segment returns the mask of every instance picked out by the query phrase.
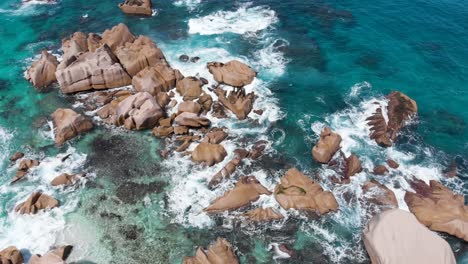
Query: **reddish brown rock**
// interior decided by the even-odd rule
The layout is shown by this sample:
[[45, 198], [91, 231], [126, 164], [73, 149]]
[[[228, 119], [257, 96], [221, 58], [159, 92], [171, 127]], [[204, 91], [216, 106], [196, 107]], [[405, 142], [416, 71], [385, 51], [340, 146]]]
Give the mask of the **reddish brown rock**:
[[199, 103], [192, 101], [183, 101], [185, 102], [181, 102], [178, 107], [178, 111], [179, 113], [186, 112], [193, 113], [198, 115], [200, 112], [202, 107], [201, 106]]
[[211, 109], [213, 102], [212, 97], [208, 94], [204, 93], [200, 96], [199, 97], [198, 102], [202, 107], [204, 111], [205, 112], [209, 112]]
[[159, 104], [161, 108], [164, 108], [169, 104], [170, 100], [169, 96], [164, 92], [159, 92], [156, 96], [156, 100], [158, 104]]
[[117, 47], [125, 45], [126, 43], [130, 43], [134, 41], [135, 37], [130, 31], [126, 25], [122, 23], [120, 23], [112, 28], [104, 31], [102, 35], [102, 43], [107, 44], [113, 52], [114, 51], [118, 48]]
[[56, 177], [51, 181], [51, 185], [54, 186], [68, 186], [73, 185], [77, 182], [78, 182], [81, 177], [81, 175], [75, 174], [70, 174], [64, 173]]
[[331, 128], [325, 127], [320, 134], [320, 138], [316, 145], [312, 148], [312, 154], [315, 160], [321, 163], [328, 163], [336, 152], [339, 150], [341, 141], [342, 140], [340, 135], [331, 131]]
[[193, 161], [203, 163], [209, 166], [211, 166], [224, 160], [224, 159], [227, 155], [226, 151], [222, 145], [216, 144], [204, 143], [202, 142], [196, 147], [192, 153], [192, 159]]
[[87, 39], [87, 41], [88, 51], [93, 52], [97, 49], [102, 45], [102, 38], [100, 35], [93, 33], [89, 33]]
[[283, 215], [272, 208], [268, 207], [269, 208], [257, 208], [249, 211], [244, 214], [245, 217], [251, 221], [256, 222], [265, 222], [278, 220], [282, 220], [284, 217]]
[[423, 181], [416, 181], [412, 182], [412, 186], [416, 191], [416, 193], [407, 191], [404, 198], [410, 210], [416, 217], [419, 221], [430, 229], [434, 231], [444, 232], [465, 240], [468, 241], [468, 206], [465, 205], [465, 200], [463, 195], [454, 194], [452, 191], [437, 181], [431, 180], [428, 187]]
[[24, 157], [24, 153], [20, 152], [17, 152], [15, 153], [8, 159], [12, 162], [14, 162]]
[[379, 166], [375, 166], [373, 170], [373, 174], [376, 175], [384, 175], [388, 173], [389, 172], [387, 168], [383, 165], [377, 165]]
[[241, 120], [246, 119], [249, 113], [251, 112], [255, 98], [255, 96], [253, 92], [246, 94], [244, 88], [236, 89], [232, 91], [227, 96], [227, 92], [221, 88], [216, 88], [214, 91], [218, 97], [219, 102], [221, 102], [224, 106], [235, 114], [237, 118]]
[[55, 142], [59, 145], [62, 145], [64, 142], [92, 129], [93, 125], [91, 121], [71, 109], [58, 108], [52, 115], [54, 127]]
[[230, 211], [238, 209], [249, 205], [253, 202], [259, 199], [262, 194], [270, 195], [272, 193], [264, 187], [256, 178], [252, 176], [246, 177], [241, 177], [232, 190], [226, 192], [223, 196], [219, 197], [212, 202], [211, 205], [203, 210], [209, 213], [216, 213], [226, 211]]
[[213, 109], [212, 113], [213, 117], [220, 118], [227, 118], [227, 114], [226, 114], [224, 106], [218, 101], [215, 101], [212, 105], [212, 109]]
[[5, 264], [22, 264], [24, 263], [24, 259], [19, 249], [14, 246], [10, 246], [0, 251], [0, 263]]
[[59, 206], [59, 202], [57, 200], [50, 196], [46, 194], [44, 194], [40, 192], [34, 192], [26, 201], [21, 203], [16, 206], [15, 211], [21, 214], [35, 214], [41, 210], [46, 209], [51, 209]]
[[216, 242], [209, 246], [208, 250], [205, 251], [203, 248], [199, 247], [196, 252], [195, 256], [191, 257], [184, 257], [183, 264], [238, 264], [239, 262], [237, 256], [236, 256], [232, 247], [228, 241], [223, 238], [218, 238]]
[[176, 117], [174, 121], [177, 124], [181, 126], [193, 127], [196, 128], [209, 126], [211, 123], [209, 119], [203, 116], [199, 116], [196, 114], [188, 112], [183, 112]]
[[139, 72], [134, 76], [132, 80], [132, 84], [135, 89], [140, 92], [147, 92], [153, 95], [157, 95], [161, 92], [166, 92], [175, 87], [175, 83], [176, 81], [175, 77], [174, 70], [167, 65], [168, 64], [156, 64], [153, 66], [145, 68]]
[[349, 179], [349, 177], [353, 176], [358, 173], [362, 171], [361, 161], [359, 159], [356, 155], [352, 154], [347, 158], [345, 160], [346, 163], [344, 171], [345, 177], [347, 179]]
[[163, 111], [156, 101], [156, 99], [150, 94], [146, 92], [140, 92], [128, 97], [119, 103], [115, 110], [114, 124], [119, 126], [123, 126], [128, 129], [134, 129], [139, 130], [144, 129], [151, 128], [155, 127], [161, 117], [163, 117], [164, 113]]
[[202, 90], [203, 82], [195, 77], [186, 77], [181, 80], [177, 81], [176, 87], [176, 91], [181, 95], [182, 95], [184, 100], [194, 100], [199, 97], [202, 93]]
[[388, 129], [386, 121], [382, 113], [382, 109], [377, 107], [376, 111], [371, 116], [366, 119], [367, 123], [370, 127], [371, 135], [370, 133], [370, 138], [376, 141], [377, 144], [381, 146], [388, 147], [392, 145], [392, 141], [391, 140], [387, 134], [387, 129]]
[[226, 129], [220, 128], [215, 127], [211, 129], [210, 130], [207, 134], [206, 133], [204, 140], [203, 138], [203, 142], [211, 143], [214, 144], [218, 144], [222, 142], [223, 140], [227, 138], [228, 134], [225, 130]]
[[152, 134], [159, 137], [166, 137], [174, 133], [174, 127], [170, 126], [157, 126], [159, 127], [155, 127], [152, 131]]
[[324, 191], [321, 186], [299, 171], [294, 168], [287, 171], [285, 175], [281, 179], [281, 183], [276, 186], [274, 193], [277, 201], [285, 210], [292, 209], [314, 211], [320, 214], [324, 214], [338, 209], [338, 204], [333, 194], [328, 191]]
[[391, 168], [396, 169], [399, 167], [399, 164], [395, 161], [391, 159], [387, 159], [387, 161], [386, 161], [388, 166]]
[[14, 178], [12, 179], [11, 184], [12, 184], [22, 179], [28, 174], [30, 169], [35, 167], [39, 165], [41, 163], [37, 160], [27, 159], [23, 159], [19, 165], [19, 167], [16, 173]]
[[151, 16], [152, 14], [152, 9], [151, 0], [125, 0], [124, 2], [119, 4], [119, 7], [124, 13], [134, 15]]
[[57, 80], [55, 74], [55, 72], [59, 63], [54, 55], [50, 54], [45, 50], [43, 50], [40, 58], [31, 65], [27, 70], [25, 74], [25, 78], [35, 86], [39, 91], [47, 87], [51, 84]]
[[241, 87], [247, 85], [251, 83], [255, 77], [257, 73], [251, 68], [245, 64], [240, 62], [236, 60], [232, 60], [225, 64], [218, 62], [208, 62], [207, 66], [210, 72], [218, 83], [226, 84], [235, 87]]
[[70, 255], [73, 248], [72, 246], [68, 245], [69, 246], [65, 246], [57, 248], [48, 252], [43, 256], [39, 255], [33, 255], [30, 260], [29, 264], [66, 264], [66, 260], [69, 256]]

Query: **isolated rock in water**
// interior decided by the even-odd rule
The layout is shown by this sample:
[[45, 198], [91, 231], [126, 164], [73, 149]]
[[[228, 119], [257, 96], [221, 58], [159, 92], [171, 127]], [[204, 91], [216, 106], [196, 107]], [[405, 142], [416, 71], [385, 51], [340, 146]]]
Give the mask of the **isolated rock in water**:
[[125, 24], [121, 23], [112, 28], [112, 29], [105, 30], [102, 35], [102, 43], [106, 44], [110, 47], [112, 51], [116, 51], [117, 47], [125, 45], [127, 43], [132, 42], [135, 40], [135, 36], [133, 35]]
[[237, 256], [236, 256], [232, 247], [228, 241], [223, 238], [218, 238], [214, 244], [210, 245], [207, 251], [200, 247], [197, 250], [195, 256], [191, 257], [184, 257], [183, 264], [238, 264], [239, 262]]
[[383, 165], [377, 165], [379, 166], [375, 166], [373, 170], [373, 174], [378, 175], [383, 175], [389, 172], [387, 168]]
[[201, 106], [199, 103], [192, 101], [183, 101], [185, 102], [181, 102], [178, 107], [178, 112], [180, 113], [187, 112], [197, 114], [199, 114], [201, 110]]
[[331, 128], [325, 127], [320, 134], [320, 138], [316, 145], [312, 148], [312, 154], [315, 160], [321, 163], [328, 163], [336, 152], [339, 150], [341, 141], [342, 140], [340, 135], [331, 131]]
[[464, 196], [455, 194], [450, 190], [437, 181], [431, 180], [429, 187], [422, 181], [416, 181], [412, 183], [412, 187], [418, 192], [416, 193], [407, 191], [404, 198], [410, 210], [422, 224], [426, 225], [430, 229], [434, 231], [444, 232], [465, 240], [468, 241], [468, 206], [465, 205]]
[[395, 169], [399, 167], [399, 164], [395, 161], [391, 159], [389, 159], [386, 161], [388, 166], [391, 168]]
[[11, 184], [12, 184], [24, 178], [28, 173], [30, 169], [39, 165], [41, 163], [37, 160], [27, 159], [23, 159], [19, 165], [19, 166], [14, 178], [12, 179]]
[[156, 96], [161, 92], [166, 92], [175, 87], [176, 79], [175, 75], [174, 70], [164, 63], [155, 64], [142, 70], [135, 75], [132, 80], [132, 84], [135, 89], [140, 92], [147, 92], [151, 94]]
[[257, 208], [253, 210], [247, 212], [243, 215], [246, 217], [251, 221], [256, 222], [264, 222], [277, 220], [281, 220], [285, 217], [282, 214], [276, 211], [273, 208], [269, 207], [267, 208]]
[[15, 153], [8, 159], [12, 162], [14, 162], [24, 157], [24, 153], [20, 152], [17, 152]]
[[222, 145], [216, 144], [204, 143], [202, 142], [196, 147], [192, 153], [192, 160], [196, 162], [200, 162], [205, 164], [209, 166], [211, 166], [224, 160], [224, 159], [227, 155], [226, 151]]
[[30, 260], [29, 264], [66, 264], [66, 260], [69, 256], [70, 255], [73, 248], [73, 247], [69, 245], [67, 246], [59, 247], [59, 248], [52, 250], [48, 252], [43, 256], [37, 255], [33, 255]]
[[183, 112], [176, 117], [174, 121], [177, 124], [181, 126], [193, 127], [196, 128], [209, 126], [211, 123], [209, 119], [203, 116], [198, 116], [197, 114], [188, 112]]
[[34, 192], [34, 193], [30, 195], [28, 199], [24, 202], [23, 202], [16, 206], [15, 211], [21, 214], [35, 214], [39, 211], [45, 209], [51, 209], [59, 206], [59, 202], [57, 200], [50, 196], [46, 194], [44, 194], [40, 192]]
[[264, 194], [269, 195], [272, 193], [262, 185], [260, 183], [256, 178], [252, 176], [246, 177], [241, 177], [233, 189], [224, 193], [224, 195], [214, 200], [211, 205], [204, 209], [209, 213], [214, 213], [226, 211], [230, 211], [246, 206], [255, 201], [259, 199], [260, 195]]
[[156, 126], [159, 119], [163, 117], [164, 114], [163, 111], [156, 101], [156, 99], [150, 94], [146, 92], [140, 92], [126, 98], [118, 104], [115, 111], [115, 115], [114, 124], [118, 126], [123, 126], [128, 129], [134, 129], [139, 130], [143, 129], [152, 128]]
[[215, 88], [215, 92], [218, 97], [218, 99], [223, 105], [234, 113], [238, 119], [242, 120], [247, 118], [248, 115], [251, 111], [253, 107], [253, 104], [255, 100], [255, 95], [253, 92], [246, 94], [244, 88], [236, 89], [232, 91], [226, 96], [227, 92], [221, 88]]
[[125, 13], [135, 15], [151, 16], [152, 14], [152, 9], [151, 0], [125, 0], [124, 3], [119, 3], [119, 8]]
[[324, 191], [322, 187], [296, 169], [292, 168], [286, 172], [286, 174], [281, 178], [281, 182], [276, 187], [274, 193], [276, 199], [281, 206], [282, 207], [287, 210], [291, 208], [301, 210], [315, 211], [321, 214], [327, 213], [331, 211], [336, 211], [338, 207], [337, 201], [332, 193], [328, 191]]
[[131, 76], [135, 76], [139, 72], [145, 68], [150, 66], [154, 66], [158, 64], [163, 64], [158, 68], [169, 68], [170, 71], [172, 71], [172, 79], [174, 83], [175, 78], [172, 70], [167, 63], [165, 58], [162, 52], [151, 39], [145, 36], [139, 36], [136, 40], [132, 42], [128, 42], [123, 45], [119, 46], [115, 49], [115, 54], [118, 58], [120, 62], [126, 70]]
[[37, 89], [41, 90], [47, 87], [51, 84], [57, 80], [55, 74], [55, 72], [59, 63], [57, 59], [54, 55], [50, 54], [45, 50], [43, 50], [40, 59], [34, 62], [27, 70], [25, 74], [25, 78], [34, 85]]
[[66, 141], [75, 137], [84, 132], [91, 130], [93, 126], [92, 122], [81, 115], [70, 109], [58, 108], [52, 115], [54, 127], [55, 142], [60, 145]]
[[71, 93], [93, 89], [103, 89], [119, 87], [131, 84], [131, 78], [123, 68], [108, 46], [104, 45], [96, 50], [95, 52], [88, 52], [83, 54], [65, 68], [56, 71], [56, 76], [62, 92], [65, 93]]
[[443, 239], [420, 224], [412, 214], [399, 209], [394, 209], [385, 211], [378, 215], [374, 216], [363, 230], [363, 238], [365, 247], [372, 262], [376, 264], [399, 263], [455, 264], [455, 258], [449, 244]]
[[389, 188], [384, 185], [373, 179], [372, 180], [365, 182], [362, 187], [363, 193], [366, 200], [380, 207], [385, 208], [398, 208], [398, 202], [394, 193]]
[[54, 178], [51, 183], [52, 186], [62, 186], [60, 185], [69, 186], [75, 184], [81, 177], [80, 175], [74, 174], [70, 174], [64, 173]]
[[345, 178], [349, 179], [349, 177], [353, 176], [358, 173], [362, 171], [361, 161], [359, 159], [356, 155], [352, 154], [344, 161], [346, 162], [345, 169]]
[[186, 77], [181, 80], [177, 81], [176, 90], [180, 95], [182, 95], [184, 100], [193, 100], [197, 98], [201, 95], [203, 83], [198, 79], [195, 77]]
[[243, 63], [236, 60], [232, 60], [225, 64], [218, 62], [209, 62], [207, 65], [209, 71], [217, 82], [222, 84], [226, 84], [235, 87], [242, 87], [251, 83], [257, 74], [254, 70], [247, 65]]
[[179, 60], [183, 62], [188, 62], [190, 58], [188, 55], [182, 54], [184, 55], [180, 55], [179, 58]]
[[0, 263], [5, 264], [22, 264], [24, 263], [24, 259], [19, 249], [14, 246], [10, 246], [10, 247], [4, 249], [0, 251]]

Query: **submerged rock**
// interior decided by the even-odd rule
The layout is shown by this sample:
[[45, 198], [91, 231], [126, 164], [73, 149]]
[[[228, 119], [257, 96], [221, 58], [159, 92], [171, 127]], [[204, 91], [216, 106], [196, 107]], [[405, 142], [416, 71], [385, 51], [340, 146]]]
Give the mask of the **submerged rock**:
[[24, 202], [21, 203], [16, 206], [15, 211], [21, 214], [35, 214], [44, 209], [51, 209], [59, 206], [59, 202], [57, 200], [50, 196], [41, 192], [34, 192], [34, 193], [30, 195], [28, 199]]
[[152, 7], [151, 0], [125, 0], [124, 2], [119, 4], [119, 7], [124, 13], [129, 14], [136, 15], [151, 16], [152, 14]]
[[255, 100], [255, 95], [253, 92], [246, 94], [244, 88], [236, 89], [232, 91], [227, 96], [227, 92], [221, 88], [216, 88], [214, 91], [218, 97], [219, 102], [234, 113], [238, 119], [242, 120], [247, 118], [248, 115], [251, 111], [253, 107], [253, 104]]
[[245, 64], [236, 60], [232, 60], [225, 64], [218, 62], [209, 62], [207, 65], [208, 71], [212, 74], [214, 78], [218, 83], [225, 84], [235, 87], [242, 87], [251, 83], [257, 74], [252, 68]]
[[372, 262], [377, 264], [392, 263], [429, 263], [437, 264], [441, 263], [452, 264], [456, 263], [453, 253], [448, 243], [436, 234], [430, 231], [418, 222], [412, 214], [398, 209], [392, 209], [373, 217], [363, 231], [363, 238], [365, 247]]
[[468, 241], [468, 206], [466, 206], [464, 196], [455, 194], [452, 191], [435, 180], [431, 180], [429, 186], [422, 181], [416, 181], [412, 183], [412, 187], [416, 190], [416, 193], [407, 191], [404, 198], [410, 210], [422, 224], [426, 225], [430, 229], [434, 231], [444, 232], [465, 240]]
[[322, 187], [317, 183], [315, 182], [295, 168], [292, 168], [287, 171], [285, 175], [281, 178], [281, 182], [276, 187], [274, 192], [277, 202], [286, 210], [291, 209], [315, 211], [321, 214], [327, 213], [331, 211], [336, 211], [338, 207], [337, 201], [332, 193], [328, 191], [324, 191]]
[[69, 245], [61, 247], [55, 249], [48, 252], [43, 256], [39, 255], [33, 255], [30, 260], [28, 264], [66, 264], [66, 260], [69, 256], [70, 255], [73, 248], [73, 246]]
[[281, 220], [285, 217], [283, 215], [272, 208], [268, 207], [269, 208], [257, 208], [253, 210], [251, 210], [245, 213], [244, 216], [251, 221], [256, 222], [265, 222], [277, 220]]
[[224, 159], [227, 155], [227, 153], [223, 146], [219, 144], [215, 144], [207, 143], [202, 142], [196, 147], [192, 153], [192, 160], [196, 162], [201, 162], [209, 166], [211, 166], [224, 160]]
[[316, 145], [312, 148], [312, 154], [315, 160], [321, 163], [328, 163], [336, 152], [339, 150], [341, 141], [342, 140], [340, 135], [331, 131], [331, 128], [325, 127], [320, 134], [320, 138]]
[[262, 185], [260, 183], [256, 178], [252, 176], [246, 177], [241, 177], [233, 189], [224, 193], [224, 195], [214, 200], [211, 205], [203, 210], [209, 213], [216, 213], [226, 211], [231, 211], [243, 207], [247, 206], [251, 203], [259, 199], [261, 194], [269, 195], [272, 193]]
[[195, 256], [191, 257], [184, 257], [183, 264], [238, 264], [239, 262], [237, 257], [234, 252], [233, 248], [227, 240], [223, 238], [218, 238], [216, 242], [209, 246], [208, 250], [205, 251], [203, 248], [199, 247], [196, 252]]
[[57, 59], [54, 55], [50, 54], [45, 50], [43, 50], [40, 59], [34, 62], [27, 70], [25, 76], [26, 80], [32, 83], [37, 89], [41, 90], [47, 87], [51, 84], [57, 80], [55, 74], [55, 72], [59, 63]]
[[386, 161], [388, 166], [393, 169], [397, 169], [399, 166], [399, 164], [395, 161], [391, 159], [387, 159], [387, 161]]
[[365, 182], [362, 187], [363, 193], [366, 200], [382, 208], [398, 208], [398, 202], [394, 193], [389, 188], [384, 185], [373, 179], [372, 180]]
[[5, 264], [22, 264], [24, 263], [24, 259], [19, 249], [14, 246], [10, 246], [0, 251], [0, 263]]
[[59, 145], [61, 145], [66, 141], [75, 137], [84, 132], [91, 130], [93, 126], [92, 122], [86, 118], [71, 109], [59, 108], [52, 114], [52, 116], [54, 127], [55, 142]]
[[164, 113], [163, 111], [156, 101], [156, 99], [150, 94], [146, 92], [140, 92], [126, 98], [118, 104], [115, 110], [114, 124], [118, 126], [123, 126], [130, 130], [134, 129], [139, 130], [144, 129], [151, 128], [155, 127], [159, 119], [163, 117]]

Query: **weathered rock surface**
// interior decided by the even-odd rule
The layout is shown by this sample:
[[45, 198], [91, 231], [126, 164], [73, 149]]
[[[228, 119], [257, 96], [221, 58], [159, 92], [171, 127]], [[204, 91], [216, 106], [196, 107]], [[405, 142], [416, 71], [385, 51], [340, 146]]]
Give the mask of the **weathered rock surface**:
[[315, 160], [321, 163], [328, 163], [336, 152], [339, 150], [341, 141], [342, 140], [340, 135], [331, 131], [331, 128], [325, 127], [320, 134], [320, 138], [316, 145], [312, 148], [312, 154]]
[[119, 4], [119, 7], [124, 13], [129, 14], [135, 15], [150, 16], [152, 15], [152, 9], [151, 0], [125, 0], [124, 2]]
[[70, 174], [64, 173], [56, 177], [51, 181], [51, 185], [54, 186], [67, 186], [74, 185], [81, 177], [81, 175], [75, 174]]
[[253, 210], [251, 210], [245, 213], [244, 216], [251, 221], [256, 222], [265, 222], [278, 220], [282, 220], [284, 217], [283, 215], [272, 208], [268, 207], [269, 208], [257, 208]]
[[59, 206], [59, 202], [57, 200], [50, 196], [41, 192], [34, 192], [34, 193], [30, 195], [28, 199], [24, 202], [21, 203], [16, 206], [15, 211], [21, 214], [35, 214], [41, 210], [46, 209], [51, 209]]
[[19, 166], [14, 178], [12, 179], [11, 184], [12, 184], [22, 179], [28, 174], [30, 169], [35, 167], [39, 165], [41, 163], [37, 160], [27, 159], [23, 159], [19, 165]]
[[14, 246], [10, 246], [0, 251], [0, 263], [3, 264], [22, 264], [24, 263], [24, 259], [19, 249]]
[[8, 159], [12, 162], [14, 162], [24, 157], [24, 153], [20, 152], [17, 152], [15, 153]]
[[203, 82], [195, 77], [186, 77], [176, 82], [176, 91], [181, 95], [182, 95], [184, 100], [193, 100], [197, 98], [202, 94], [202, 90]]
[[387, 168], [383, 165], [377, 165], [379, 166], [375, 166], [373, 170], [373, 174], [378, 175], [384, 175], [388, 173], [389, 172]]
[[235, 87], [241, 87], [250, 84], [253, 80], [257, 74], [254, 70], [247, 65], [236, 60], [232, 60], [225, 64], [218, 62], [208, 62], [207, 66], [210, 72], [218, 83], [225, 84]]
[[91, 130], [93, 126], [92, 122], [86, 118], [71, 109], [59, 108], [52, 114], [52, 116], [54, 127], [55, 142], [60, 145], [61, 145], [66, 141], [75, 137], [84, 132]]
[[108, 45], [112, 51], [116, 51], [117, 47], [125, 45], [126, 43], [130, 43], [134, 41], [136, 38], [130, 31], [126, 25], [122, 23], [119, 24], [110, 29], [105, 30], [102, 35], [102, 43], [104, 43]]
[[239, 262], [237, 256], [236, 256], [232, 247], [228, 241], [223, 238], [218, 238], [214, 244], [210, 245], [207, 251], [200, 247], [197, 250], [195, 256], [191, 257], [184, 257], [183, 264], [238, 264]]
[[175, 87], [176, 80], [176, 76], [173, 69], [166, 64], [162, 63], [158, 64], [154, 64], [153, 66], [145, 68], [139, 72], [134, 76], [132, 80], [132, 84], [135, 89], [140, 92], [147, 92], [153, 95], [157, 95], [161, 92], [166, 92]]
[[211, 129], [210, 130], [207, 134], [206, 133], [204, 140], [203, 138], [203, 142], [211, 143], [214, 144], [218, 144], [222, 142], [223, 140], [227, 138], [228, 134], [225, 130], [226, 129], [220, 128], [215, 127]]
[[211, 166], [224, 160], [224, 159], [227, 155], [227, 153], [223, 146], [218, 144], [214, 144], [206, 143], [202, 142], [196, 147], [192, 153], [192, 160], [196, 162], [200, 162], [206, 164], [206, 165]]
[[320, 214], [324, 214], [338, 209], [338, 204], [333, 194], [328, 191], [324, 191], [320, 185], [296, 169], [292, 168], [286, 172], [286, 174], [281, 178], [281, 182], [276, 186], [274, 193], [276, 199], [281, 206], [282, 207], [287, 210], [292, 208], [300, 210], [315, 211]]
[[348, 158], [345, 159], [345, 168], [344, 170], [345, 178], [348, 179], [358, 173], [362, 171], [361, 161], [359, 159], [355, 154], [351, 154]]
[[384, 185], [373, 179], [372, 180], [365, 182], [362, 187], [363, 193], [366, 200], [384, 209], [393, 208], [398, 208], [398, 202], [394, 193], [389, 188]]
[[269, 195], [272, 193], [262, 185], [260, 183], [256, 178], [252, 176], [246, 177], [241, 177], [232, 190], [226, 192], [223, 196], [219, 197], [212, 202], [211, 205], [204, 209], [207, 213], [214, 213], [226, 211], [230, 211], [244, 207], [249, 205], [253, 202], [259, 199], [260, 195], [264, 194]]
[[247, 118], [248, 114], [251, 112], [255, 98], [255, 96], [253, 92], [246, 94], [244, 88], [236, 89], [232, 91], [227, 96], [227, 92], [221, 88], [217, 87], [214, 91], [218, 97], [219, 102], [234, 113], [238, 119], [242, 120]]
[[92, 52], [87, 52], [79, 56], [78, 58], [65, 68], [56, 70], [56, 76], [60, 86], [60, 88], [63, 93], [72, 93], [94, 89], [103, 89], [119, 87], [131, 84], [131, 78], [118, 61], [118, 60], [107, 45], [105, 45]]
[[213, 103], [213, 99], [212, 99], [211, 95], [207, 94], [208, 93], [203, 93], [203, 94], [199, 96], [198, 102], [202, 107], [204, 111], [205, 112], [209, 112], [211, 109]]
[[443, 239], [420, 224], [412, 214], [398, 209], [394, 209], [385, 211], [380, 214], [373, 217], [363, 231], [363, 238], [366, 249], [372, 262], [376, 264], [403, 263], [418, 263], [437, 264], [441, 263], [452, 264], [456, 263], [453, 253], [448, 243]]
[[70, 255], [73, 248], [72, 246], [68, 245], [69, 246], [65, 246], [57, 248], [48, 252], [43, 256], [39, 255], [33, 255], [30, 260], [29, 264], [66, 264], [66, 260], [69, 256]]
[[40, 58], [31, 65], [27, 70], [25, 74], [25, 78], [34, 85], [37, 89], [41, 90], [47, 87], [51, 84], [57, 80], [55, 74], [55, 72], [59, 63], [57, 59], [54, 55], [50, 54], [45, 50], [43, 50]]
[[133, 129], [139, 130], [144, 129], [151, 128], [155, 127], [159, 119], [163, 117], [164, 113], [163, 111], [156, 101], [156, 99], [150, 94], [146, 92], [140, 92], [128, 97], [119, 103], [115, 110], [115, 115], [114, 124], [119, 126], [123, 126], [128, 129], [132, 130]]
[[209, 119], [203, 116], [198, 116], [197, 114], [189, 112], [183, 112], [176, 117], [174, 121], [177, 124], [181, 126], [193, 127], [196, 128], [209, 126], [211, 123]]
[[421, 181], [413, 181], [412, 186], [416, 191], [416, 193], [407, 191], [404, 198], [410, 210], [416, 217], [419, 221], [430, 229], [434, 231], [444, 232], [465, 240], [468, 241], [468, 206], [465, 205], [464, 196], [455, 194], [449, 189], [437, 181], [431, 180], [429, 186]]
[[395, 161], [391, 159], [387, 159], [387, 161], [386, 161], [388, 166], [391, 168], [396, 169], [399, 167], [399, 164]]
[[181, 113], [186, 112], [193, 113], [198, 115], [200, 112], [202, 107], [201, 106], [199, 103], [192, 101], [183, 101], [185, 102], [181, 102], [178, 107], [178, 112]]

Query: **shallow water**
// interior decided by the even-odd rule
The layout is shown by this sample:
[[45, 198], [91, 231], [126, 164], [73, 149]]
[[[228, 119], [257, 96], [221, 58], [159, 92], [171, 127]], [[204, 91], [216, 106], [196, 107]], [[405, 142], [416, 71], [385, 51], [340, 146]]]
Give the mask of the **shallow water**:
[[[353, 178], [349, 186], [332, 185], [328, 179], [335, 172], [314, 163], [310, 151], [322, 127], [328, 125], [343, 136], [343, 152], [358, 154], [367, 170], [391, 156], [402, 166], [377, 179], [395, 191], [401, 208], [407, 208], [402, 198], [411, 176], [425, 180], [439, 179], [458, 192], [467, 194], [465, 183], [468, 177], [467, 79], [468, 75], [468, 7], [460, 0], [436, 1], [251, 1], [158, 1], [154, 3], [155, 15], [146, 19], [123, 15], [117, 7], [119, 1], [63, 0], [53, 4], [23, 4], [15, 0], [0, 2], [1, 39], [0, 82], [0, 248], [14, 244], [28, 254], [45, 253], [51, 246], [69, 243], [76, 246], [70, 260], [95, 263], [180, 263], [183, 256], [193, 254], [197, 245], [206, 246], [218, 236], [226, 237], [235, 247], [242, 263], [369, 263], [360, 239], [361, 231], [368, 218], [361, 203], [348, 199], [350, 192], [357, 199], [361, 198], [360, 185], [371, 175], [366, 170]], [[71, 107], [75, 98], [61, 95], [55, 88], [46, 93], [38, 93], [23, 77], [24, 70], [43, 48], [59, 54], [60, 40], [76, 31], [100, 32], [121, 22], [126, 23], [134, 34], [149, 35], [160, 46], [172, 66], [186, 75], [198, 75], [214, 81], [205, 66], [208, 61], [225, 61], [236, 58], [250, 65], [259, 72], [258, 78], [246, 88], [259, 95], [254, 108], [266, 110], [261, 116], [250, 113], [251, 120], [239, 122], [234, 118], [214, 120], [214, 124], [228, 127], [232, 138], [223, 144], [230, 154], [224, 161], [229, 161], [235, 148], [260, 139], [267, 139], [271, 144], [267, 154], [258, 161], [246, 164], [238, 174], [215, 191], [207, 190], [206, 181], [225, 164], [220, 164], [208, 169], [193, 164], [185, 157], [176, 154], [162, 160], [157, 152], [164, 147], [164, 141], [151, 136], [148, 131], [130, 132], [103, 126], [59, 148], [54, 146], [49, 126], [50, 114], [58, 107]], [[341, 208], [339, 212], [316, 218], [282, 210], [288, 217], [280, 223], [255, 226], [239, 223], [235, 216], [210, 217], [201, 211], [212, 200], [231, 187], [239, 175], [253, 175], [272, 190], [285, 170], [294, 166], [319, 180], [325, 188], [333, 191]], [[364, 120], [377, 106], [373, 102], [386, 103], [381, 97], [393, 90], [402, 91], [418, 102], [419, 114], [402, 133], [396, 146], [383, 150], [369, 139]], [[38, 188], [60, 199], [62, 207], [33, 216], [19, 216], [13, 213], [14, 206]], [[19, 150], [44, 160], [27, 180], [13, 186], [7, 185], [15, 171], [7, 157]], [[77, 173], [87, 171], [92, 176], [75, 189], [62, 190], [49, 187], [48, 182], [62, 172]], [[451, 244], [460, 263], [468, 263], [468, 249], [465, 242], [443, 235]], [[276, 243], [288, 243], [297, 252], [293, 259], [283, 259], [268, 249]], [[453, 161], [459, 166], [459, 178], [446, 180], [442, 173]], [[177, 59], [182, 54], [201, 57], [197, 63], [183, 63]], [[263, 197], [254, 205], [279, 207], [271, 197]], [[65, 154], [72, 154], [64, 164], [59, 161]]]

